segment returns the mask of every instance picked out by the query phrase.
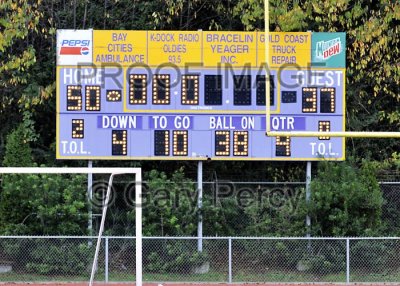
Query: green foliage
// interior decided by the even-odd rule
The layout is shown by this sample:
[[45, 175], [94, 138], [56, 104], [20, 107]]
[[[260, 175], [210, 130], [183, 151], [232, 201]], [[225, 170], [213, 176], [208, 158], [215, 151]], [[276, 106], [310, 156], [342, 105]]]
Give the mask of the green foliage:
[[31, 234], [40, 235], [46, 234], [57, 235], [81, 235], [86, 233], [87, 212], [84, 182], [84, 177], [75, 175], [62, 177], [57, 175], [43, 175], [31, 174], [29, 175], [7, 175], [4, 179], [0, 196], [0, 233], [5, 234], [14, 234], [27, 235]]
[[[306, 21], [306, 14], [302, 9], [295, 1], [281, 0], [270, 1], [270, 9], [269, 14], [270, 22], [272, 25], [272, 30], [281, 31], [303, 31], [307, 26]], [[238, 1], [234, 9], [234, 15], [240, 17], [242, 23], [245, 29], [249, 31], [256, 30], [263, 30], [264, 22], [264, 0], [241, 0], [243, 1]]]
[[2, 253], [8, 260], [13, 262], [13, 266], [21, 271], [24, 269], [28, 272], [47, 275], [49, 274], [58, 275], [84, 273], [88, 273], [89, 266], [92, 259], [93, 249], [88, 246], [87, 242], [83, 243], [78, 243], [78, 241], [58, 240], [49, 241], [48, 239], [36, 239], [30, 240], [26, 239], [16, 240], [9, 240], [5, 239], [0, 242]]
[[[311, 216], [312, 226], [311, 233], [315, 236], [353, 236], [380, 235], [387, 229], [386, 222], [382, 220], [382, 209], [384, 202], [381, 189], [377, 182], [377, 171], [384, 167], [379, 163], [363, 161], [361, 167], [348, 163], [321, 162], [318, 173], [312, 181], [312, 199], [310, 205], [306, 205], [304, 185], [292, 186], [272, 185], [268, 188], [263, 188], [252, 185], [236, 185], [228, 182], [220, 181], [218, 185], [211, 188], [209, 184], [205, 185], [202, 210], [203, 224], [203, 234], [209, 236], [304, 236], [307, 232], [305, 219], [309, 210]], [[182, 168], [170, 177], [154, 170], [149, 173], [148, 186], [148, 194], [152, 194], [147, 198], [149, 203], [144, 210], [144, 233], [149, 236], [181, 235], [190, 236], [196, 236], [198, 212], [196, 205], [197, 199], [196, 184], [185, 178]], [[397, 229], [397, 225], [390, 225], [391, 234]], [[333, 261], [328, 253], [323, 255], [327, 261]], [[132, 210], [129, 220], [133, 222], [134, 214]]]
[[[38, 5], [42, 3], [38, 0], [36, 4], [32, 4], [27, 1], [20, 0], [18, 1], [1, 1], [0, 6], [1, 15], [0, 22], [0, 48], [2, 63], [0, 70], [0, 86], [4, 88], [21, 84], [26, 84], [29, 75], [25, 72], [36, 62], [35, 51], [29, 41], [24, 41], [28, 36], [31, 31], [36, 31], [41, 15], [37, 10]], [[3, 98], [2, 103], [6, 103]]]
[[245, 214], [249, 217], [249, 221], [245, 228], [245, 234], [253, 236], [303, 236], [306, 231], [304, 221], [304, 219], [307, 213], [306, 210], [304, 195], [304, 189], [299, 187], [278, 186], [265, 189], [254, 190], [254, 195], [257, 199], [244, 209]]
[[[294, 255], [297, 243], [293, 241], [258, 240], [240, 240], [235, 243], [236, 245], [234, 251], [238, 254], [236, 258], [237, 264], [248, 271], [257, 272], [266, 268], [273, 268], [282, 265], [282, 261], [286, 261], [288, 263], [287, 267], [295, 267], [296, 261], [289, 261], [291, 257], [297, 257]], [[253, 261], [251, 265], [248, 264], [249, 261]], [[307, 248], [303, 248], [304, 251]]]
[[376, 177], [376, 170], [374, 165], [364, 160], [361, 167], [357, 168], [346, 162], [336, 163], [320, 162], [317, 177], [313, 180], [311, 186], [312, 194], [309, 209], [311, 217], [313, 234], [317, 236], [363, 236], [378, 235], [382, 229], [382, 222], [381, 218], [383, 199]]
[[187, 240], [179, 240], [177, 241], [169, 241], [164, 243], [160, 249], [158, 246], [157, 250], [153, 251], [146, 255], [146, 268], [149, 272], [166, 273], [181, 273], [182, 275], [182, 270], [188, 273], [192, 272], [195, 268], [200, 266], [208, 260], [208, 256], [206, 252], [197, 252], [196, 247], [196, 243], [192, 243], [195, 241]]
[[12, 133], [7, 136], [7, 140], [5, 156], [3, 162], [3, 166], [10, 167], [28, 167], [33, 165], [32, 155], [31, 153], [31, 149], [29, 145], [29, 139], [26, 135], [27, 128], [24, 124], [20, 124]]
[[[211, 236], [245, 235], [250, 236], [267, 236], [304, 235], [305, 231], [304, 219], [306, 215], [306, 208], [304, 198], [304, 189], [299, 187], [273, 187], [265, 189], [235, 185], [228, 182], [221, 182], [217, 189], [212, 189], [209, 184], [204, 185], [202, 210], [203, 228], [204, 235]], [[192, 236], [197, 234], [198, 215], [196, 183], [185, 177], [183, 169], [179, 169], [169, 177], [164, 173], [153, 170], [147, 175], [147, 189], [144, 196], [145, 206], [143, 213], [144, 218], [143, 229], [144, 234], [150, 236]], [[134, 221], [134, 211], [132, 210], [128, 215], [130, 221]], [[217, 196], [219, 191], [221, 196]]]
[[382, 241], [384, 240], [375, 240], [371, 241], [367, 240], [356, 240], [352, 242], [351, 252], [352, 262], [356, 267], [356, 271], [360, 271], [365, 272], [372, 269], [379, 273], [385, 273], [395, 271], [397, 271], [400, 265], [399, 261], [396, 257], [398, 252], [399, 246], [398, 241], [392, 240]]
[[[237, 255], [235, 259], [237, 267], [251, 273], [259, 273], [268, 269], [272, 270], [282, 268], [286, 270], [299, 268], [311, 274], [318, 275], [332, 273], [338, 273], [344, 270], [346, 266], [345, 261], [345, 257], [346, 249], [344, 241], [288, 240], [283, 239], [253, 240], [247, 240], [246, 239], [236, 241], [234, 251]], [[253, 262], [249, 265], [249, 261]]]
[[39, 23], [42, 19], [43, 14], [38, 9], [43, 1], [32, 1], [22, 0], [14, 1], [6, 0], [0, 2], [0, 62], [2, 63], [0, 67], [0, 87], [1, 91], [0, 104], [0, 122], [2, 122], [0, 129], [0, 161], [4, 151], [3, 138], [20, 122], [26, 118], [20, 115], [24, 112], [20, 109], [25, 105], [21, 100], [22, 97], [34, 97], [39, 93], [36, 89], [34, 93], [27, 94], [27, 87], [33, 85], [31, 81], [33, 77], [32, 70], [37, 64], [36, 51], [34, 45], [38, 30]]
[[154, 29], [162, 29], [193, 30], [201, 29], [206, 30], [236, 30], [241, 29], [241, 24], [239, 19], [234, 14], [234, 8], [238, 0], [228, 1], [213, 1], [195, 0], [187, 1], [181, 0], [177, 1], [173, 0], [168, 0], [164, 1], [148, 1], [151, 2], [157, 2], [162, 5], [154, 8], [152, 15], [153, 17]]
[[250, 221], [244, 213], [243, 209], [239, 208], [234, 196], [230, 196], [220, 200], [216, 201], [212, 193], [205, 192], [203, 199], [203, 208], [202, 212], [203, 216], [203, 230], [205, 235], [210, 236], [233, 236], [237, 235], [243, 231], [243, 230]]
[[76, 243], [66, 242], [62, 243], [62, 245], [49, 245], [48, 241], [39, 244], [30, 254], [31, 258], [30, 262], [26, 264], [26, 268], [29, 272], [41, 274], [52, 274], [61, 275], [65, 274], [88, 273], [88, 267], [92, 259], [92, 253], [87, 243], [82, 243], [77, 246]]
[[196, 185], [190, 180], [184, 176], [182, 168], [173, 173], [170, 179], [165, 173], [152, 170], [148, 175], [146, 195], [147, 199], [146, 207], [144, 210], [144, 227], [143, 231], [145, 235], [159, 235], [163, 236], [167, 234], [172, 236], [187, 235], [193, 235], [197, 228], [197, 198]]
[[[0, 234], [85, 234], [85, 227], [87, 214], [85, 190], [83, 186], [85, 179], [83, 176], [66, 176], [29, 174], [27, 175], [4, 175], [2, 179], [0, 197]], [[3, 165], [10, 167], [21, 167], [34, 166], [31, 153], [29, 142], [35, 139], [35, 135], [32, 130], [33, 128], [29, 115], [25, 115], [26, 121], [18, 126], [7, 138], [6, 151]]]

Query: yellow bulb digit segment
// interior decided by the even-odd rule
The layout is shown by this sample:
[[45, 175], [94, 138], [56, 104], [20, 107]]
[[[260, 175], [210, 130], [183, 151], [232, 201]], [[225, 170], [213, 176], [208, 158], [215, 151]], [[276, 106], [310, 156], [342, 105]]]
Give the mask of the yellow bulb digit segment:
[[162, 105], [169, 105], [170, 103], [170, 75], [168, 74], [155, 74], [157, 75], [153, 75], [153, 104]]
[[67, 86], [67, 110], [70, 111], [77, 111], [82, 110], [82, 86], [80, 85], [71, 85]]
[[320, 112], [323, 113], [334, 113], [335, 111], [335, 97], [336, 97], [335, 93], [335, 88], [330, 87], [328, 88], [321, 88], [320, 93], [320, 102], [321, 100], [320, 107]]
[[86, 101], [85, 110], [88, 111], [100, 111], [101, 90], [100, 86], [94, 85], [96, 86], [87, 86], [85, 87]]
[[233, 150], [233, 155], [236, 156], [248, 156], [248, 132], [246, 131], [234, 131], [233, 134], [234, 134], [234, 138], [233, 143], [234, 143]]
[[313, 87], [309, 88], [303, 88], [302, 91], [302, 112], [305, 113], [316, 113], [317, 111], [317, 88]]
[[170, 152], [169, 139], [169, 131], [167, 130], [155, 130], [154, 133], [154, 152], [156, 156], [168, 156]]
[[215, 155], [218, 156], [229, 156], [230, 154], [230, 131], [215, 131]]
[[185, 105], [198, 105], [199, 103], [199, 76], [197, 75], [183, 75], [182, 78], [182, 90], [181, 88], [182, 104]]
[[176, 156], [187, 156], [188, 154], [188, 131], [184, 130], [174, 130], [173, 133], [173, 155]]
[[147, 103], [147, 75], [143, 74], [131, 74], [129, 80], [129, 103], [133, 105], [135, 104], [138, 105], [143, 105]]
[[113, 130], [112, 133], [112, 155], [119, 155], [126, 156], [127, 154], [127, 130]]
[[107, 90], [106, 95], [106, 100], [109, 102], [114, 102], [121, 101], [122, 97], [121, 94], [121, 90]]
[[276, 138], [276, 156], [291, 156], [291, 150], [290, 137], [287, 137], [279, 136], [277, 137]]
[[84, 137], [84, 120], [82, 119], [73, 119], [72, 122], [72, 138], [77, 139], [83, 139]]
[[[330, 121], [319, 121], [319, 127], [318, 131], [321, 132], [329, 132], [331, 129], [331, 125]], [[319, 140], [330, 140], [330, 137], [322, 136], [318, 137]]]
[[[215, 131], [215, 156], [230, 156], [230, 147], [231, 141], [230, 137], [231, 131]], [[248, 156], [248, 131], [233, 131], [233, 156]]]

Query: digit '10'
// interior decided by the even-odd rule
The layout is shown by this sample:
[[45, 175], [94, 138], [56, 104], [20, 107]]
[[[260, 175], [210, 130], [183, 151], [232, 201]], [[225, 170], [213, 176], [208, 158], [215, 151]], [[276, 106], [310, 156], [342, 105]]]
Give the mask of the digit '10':
[[170, 146], [172, 146], [172, 155], [175, 156], [188, 156], [188, 130], [172, 130], [172, 145], [170, 143], [171, 138], [169, 130], [154, 130], [154, 156], [169, 156], [171, 150]]

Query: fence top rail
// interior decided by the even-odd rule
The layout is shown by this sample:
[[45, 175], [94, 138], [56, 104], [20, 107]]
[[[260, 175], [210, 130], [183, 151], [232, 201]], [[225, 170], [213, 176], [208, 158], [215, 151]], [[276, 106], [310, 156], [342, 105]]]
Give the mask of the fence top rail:
[[[207, 240], [230, 240], [228, 239], [237, 240], [400, 240], [400, 237], [221, 237], [210, 237], [204, 236], [200, 239]], [[97, 236], [0, 236], [0, 239], [97, 239]], [[169, 240], [198, 240], [199, 237], [188, 236], [178, 237], [180, 236], [168, 237], [162, 237], [156, 236], [152, 237], [144, 236], [143, 239]], [[135, 236], [102, 236], [102, 239], [135, 239]]]
[[380, 185], [400, 185], [400, 181], [396, 181], [390, 182], [391, 181], [387, 181], [383, 182], [379, 182]]
[[108, 168], [103, 168], [99, 167], [91, 168], [84, 167], [80, 168], [56, 167], [2, 167], [0, 170], [0, 174], [90, 174], [88, 173], [97, 174], [132, 174], [141, 172], [141, 168], [116, 168], [112, 167]]
[[222, 181], [217, 181], [203, 182], [203, 184], [224, 184], [249, 185], [257, 184], [262, 185], [275, 185], [279, 184], [279, 185], [283, 184], [288, 185], [303, 185], [307, 183], [305, 182], [300, 181], [288, 182], [283, 182], [285, 181], [278, 182], [258, 181], [253, 181], [249, 182], [243, 181], [238, 181], [220, 180]]

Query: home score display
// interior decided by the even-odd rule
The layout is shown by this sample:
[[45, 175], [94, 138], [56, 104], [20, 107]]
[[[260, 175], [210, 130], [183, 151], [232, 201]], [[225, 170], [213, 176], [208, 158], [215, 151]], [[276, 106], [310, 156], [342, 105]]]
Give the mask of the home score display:
[[326, 137], [266, 137], [266, 80], [270, 81], [271, 90], [270, 94], [271, 130], [298, 131], [344, 131], [345, 87], [345, 33], [271, 33], [269, 40], [269, 62], [270, 77], [266, 79], [265, 36], [264, 32], [141, 31], [57, 30], [57, 159], [198, 160], [344, 160], [344, 139]]

